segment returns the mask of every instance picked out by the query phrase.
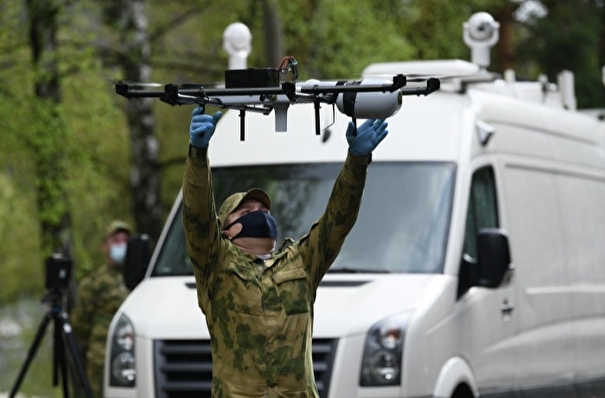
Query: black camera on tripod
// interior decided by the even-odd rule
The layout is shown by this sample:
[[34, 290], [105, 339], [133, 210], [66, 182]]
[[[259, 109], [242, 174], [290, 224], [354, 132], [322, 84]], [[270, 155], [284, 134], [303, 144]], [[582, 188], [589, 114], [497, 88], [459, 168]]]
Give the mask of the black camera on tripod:
[[68, 289], [72, 272], [72, 260], [61, 255], [62, 254], [55, 253], [47, 258], [45, 265], [45, 288], [50, 292], [61, 292]]
[[45, 286], [47, 293], [42, 301], [49, 304], [49, 308], [41, 322], [33, 342], [28, 352], [26, 359], [10, 392], [9, 398], [14, 398], [37, 351], [48, 326], [52, 323], [54, 327], [53, 346], [53, 386], [59, 385], [59, 377], [61, 377], [64, 398], [69, 398], [68, 375], [68, 355], [70, 355], [76, 374], [80, 381], [86, 397], [93, 398], [93, 393], [75, 342], [72, 332], [72, 328], [69, 323], [67, 314], [62, 307], [63, 292], [69, 288], [72, 272], [72, 260], [60, 254], [56, 253], [47, 258], [45, 264]]

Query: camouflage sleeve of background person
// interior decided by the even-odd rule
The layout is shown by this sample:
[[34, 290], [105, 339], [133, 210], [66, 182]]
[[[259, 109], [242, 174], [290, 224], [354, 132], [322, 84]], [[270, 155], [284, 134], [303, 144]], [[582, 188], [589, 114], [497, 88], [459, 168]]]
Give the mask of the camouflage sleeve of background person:
[[346, 237], [356, 222], [366, 181], [367, 169], [371, 161], [371, 155], [365, 156], [353, 156], [349, 151], [346, 160], [336, 180], [325, 211], [321, 217], [313, 225], [309, 233], [298, 242], [299, 249], [311, 278], [312, 282], [316, 288], [338, 254]]
[[96, 304], [98, 297], [91, 280], [90, 276], [82, 279], [77, 290], [76, 303], [71, 316], [71, 325], [79, 347], [82, 351], [81, 354], [85, 354], [88, 349], [88, 344], [93, 324], [93, 319], [96, 312]]
[[220, 237], [221, 232], [218, 224], [212, 184], [212, 178], [207, 155], [207, 149], [197, 149], [191, 145], [186, 163], [183, 185], [183, 204], [182, 217], [186, 238], [187, 249], [192, 262], [195, 277], [198, 288], [198, 302], [203, 312], [207, 310], [203, 305], [207, 301], [200, 296], [208, 291], [208, 285], [213, 265], [216, 261], [221, 250], [222, 241]]

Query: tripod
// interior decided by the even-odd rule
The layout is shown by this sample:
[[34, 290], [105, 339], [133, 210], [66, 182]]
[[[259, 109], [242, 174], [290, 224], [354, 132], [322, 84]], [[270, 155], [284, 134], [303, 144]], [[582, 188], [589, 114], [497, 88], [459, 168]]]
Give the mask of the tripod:
[[64, 344], [67, 343], [71, 357], [75, 365], [79, 379], [83, 387], [86, 398], [93, 398], [92, 390], [81, 360], [78, 354], [74, 338], [72, 334], [72, 328], [68, 321], [68, 316], [63, 310], [61, 304], [62, 295], [60, 290], [56, 290], [47, 294], [42, 300], [42, 302], [50, 302], [50, 308], [45, 315], [39, 327], [34, 340], [29, 350], [25, 361], [21, 369], [17, 379], [9, 395], [9, 398], [14, 398], [32, 361], [43, 338], [48, 325], [52, 321], [54, 325], [53, 360], [53, 386], [57, 386], [59, 382], [59, 373], [61, 374], [63, 391], [64, 398], [69, 398], [67, 356], [66, 358]]

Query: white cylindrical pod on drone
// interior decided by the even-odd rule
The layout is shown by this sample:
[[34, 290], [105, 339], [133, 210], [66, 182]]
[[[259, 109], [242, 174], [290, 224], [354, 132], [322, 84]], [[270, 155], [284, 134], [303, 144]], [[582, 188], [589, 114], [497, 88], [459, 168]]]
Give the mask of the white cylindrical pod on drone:
[[[335, 95], [334, 103], [340, 112], [345, 114], [350, 117], [357, 119], [385, 119], [397, 113], [401, 107], [403, 94], [400, 89], [393, 89], [393, 81], [374, 79], [366, 79], [357, 81], [321, 82], [317, 80], [309, 80], [299, 86], [301, 92], [307, 94], [326, 94]], [[330, 90], [331, 86], [337, 89], [334, 91]], [[383, 90], [379, 89], [382, 85]]]
[[360, 119], [385, 119], [395, 114], [400, 110], [402, 103], [402, 94], [401, 90], [397, 89], [392, 92], [388, 91], [373, 91], [363, 92], [363, 85], [388, 85], [393, 83], [385, 80], [364, 79], [360, 81], [346, 82], [345, 85], [350, 85], [352, 84], [362, 86], [360, 92], [345, 92], [339, 93], [336, 102], [339, 111], [353, 118]]

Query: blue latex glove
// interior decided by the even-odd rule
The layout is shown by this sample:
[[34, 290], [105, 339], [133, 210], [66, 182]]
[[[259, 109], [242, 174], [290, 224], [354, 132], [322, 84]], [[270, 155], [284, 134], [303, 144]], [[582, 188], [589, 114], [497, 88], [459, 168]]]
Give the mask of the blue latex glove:
[[222, 116], [222, 112], [218, 111], [212, 116], [204, 115], [205, 107], [201, 106], [193, 110], [190, 126], [190, 144], [197, 148], [203, 149], [208, 148], [210, 139], [214, 133], [216, 125]]
[[367, 119], [361, 126], [357, 127], [357, 133], [355, 136], [355, 124], [352, 122], [349, 123], [346, 133], [346, 137], [349, 144], [350, 153], [356, 156], [368, 156], [388, 134], [387, 126], [388, 126], [384, 119]]

